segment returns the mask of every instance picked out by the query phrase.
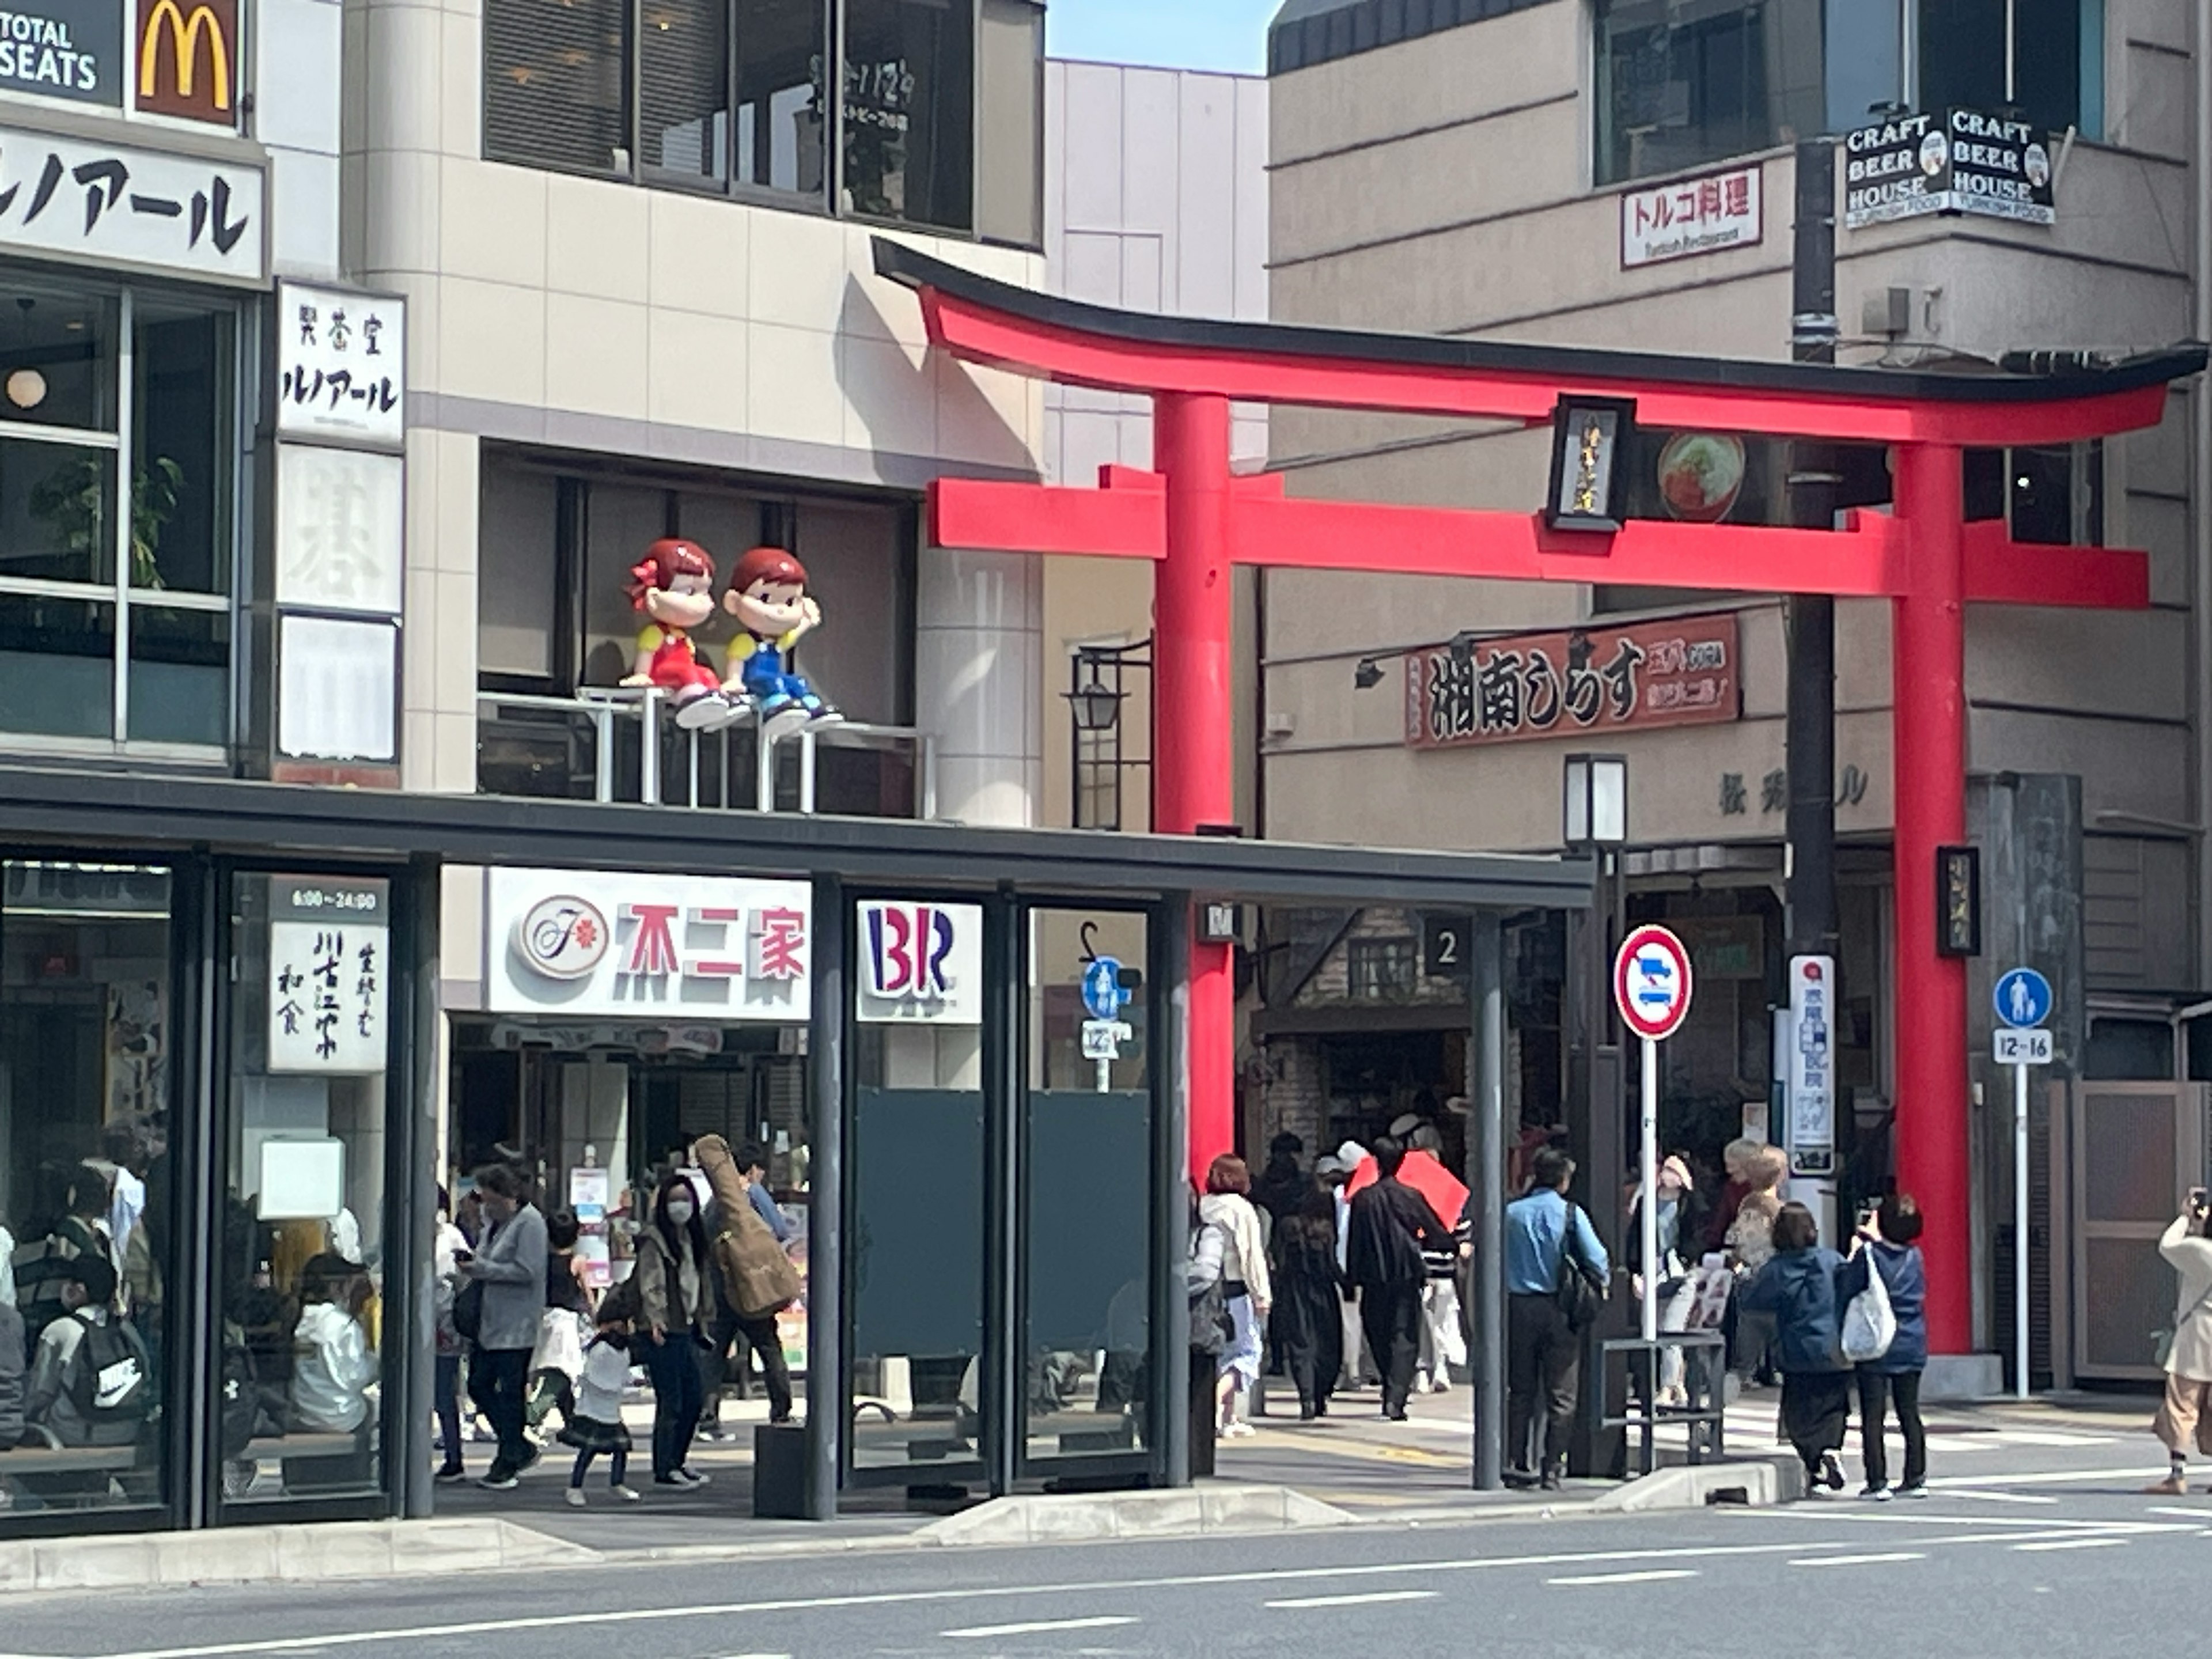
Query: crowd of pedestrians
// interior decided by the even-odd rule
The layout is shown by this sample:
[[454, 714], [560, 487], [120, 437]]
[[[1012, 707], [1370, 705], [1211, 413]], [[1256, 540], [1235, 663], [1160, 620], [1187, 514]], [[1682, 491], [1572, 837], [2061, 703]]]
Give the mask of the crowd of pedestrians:
[[479, 1415], [495, 1447], [478, 1486], [508, 1492], [555, 1443], [576, 1453], [565, 1497], [581, 1508], [593, 1463], [605, 1457], [611, 1493], [623, 1503], [641, 1500], [628, 1475], [632, 1439], [622, 1408], [640, 1368], [652, 1389], [651, 1486], [672, 1494], [705, 1487], [711, 1477], [692, 1467], [693, 1447], [703, 1432], [720, 1436], [719, 1409], [726, 1382], [748, 1367], [730, 1365], [731, 1346], [758, 1358], [774, 1422], [789, 1422], [794, 1401], [772, 1305], [731, 1285], [724, 1247], [730, 1231], [753, 1229], [779, 1254], [791, 1231], [766, 1188], [766, 1150], [750, 1144], [734, 1153], [713, 1137], [696, 1142], [696, 1156], [711, 1156], [729, 1194], [698, 1170], [690, 1143], [672, 1156], [631, 1232], [627, 1273], [602, 1291], [578, 1249], [581, 1229], [572, 1210], [540, 1208], [532, 1171], [513, 1158], [479, 1168], [458, 1212], [442, 1193], [434, 1243], [435, 1348], [434, 1404], [442, 1460], [435, 1478], [445, 1484], [466, 1480], [465, 1421]]
[[[1809, 1490], [1826, 1494], [1845, 1486], [1840, 1458], [1856, 1406], [1867, 1498], [1926, 1495], [1927, 1443], [1919, 1395], [1928, 1352], [1921, 1212], [1911, 1194], [1893, 1194], [1866, 1211], [1844, 1252], [1823, 1245], [1811, 1210], [1781, 1197], [1787, 1166], [1780, 1150], [1747, 1138], [1727, 1146], [1717, 1193], [1708, 1201], [1686, 1156], [1663, 1158], [1652, 1195], [1655, 1259], [1642, 1259], [1642, 1193], [1633, 1194], [1622, 1216], [1629, 1293], [1654, 1274], [1666, 1332], [1683, 1330], [1694, 1312], [1722, 1331], [1729, 1400], [1744, 1387], [1779, 1385], [1778, 1429], [1803, 1462]], [[1333, 1399], [1372, 1364], [1383, 1419], [1403, 1421], [1414, 1393], [1447, 1386], [1448, 1363], [1430, 1316], [1471, 1255], [1469, 1214], [1442, 1215], [1408, 1175], [1408, 1158], [1437, 1157], [1434, 1129], [1379, 1137], [1369, 1148], [1349, 1143], [1304, 1170], [1297, 1136], [1278, 1135], [1257, 1182], [1237, 1158], [1216, 1158], [1192, 1213], [1194, 1444], [1250, 1435], [1243, 1406], [1263, 1372], [1286, 1378], [1304, 1423], [1328, 1416]], [[1564, 1480], [1580, 1407], [1586, 1334], [1612, 1290], [1616, 1270], [1589, 1213], [1570, 1196], [1577, 1165], [1557, 1144], [1537, 1144], [1516, 1156], [1525, 1188], [1505, 1207], [1503, 1267], [1506, 1297], [1506, 1479], [1513, 1486], [1557, 1490]], [[2169, 1237], [2169, 1254], [2203, 1298], [2179, 1352], [2177, 1380], [2160, 1423], [2172, 1444], [2194, 1442], [2212, 1456], [2212, 1240], [2202, 1212]], [[1658, 1409], [1686, 1406], [1682, 1348], [1662, 1348], [1656, 1377]], [[1904, 1462], [1893, 1486], [1886, 1436], [1893, 1414], [1904, 1443]], [[1464, 1315], [1456, 1295], [1449, 1299], [1456, 1356], [1466, 1355]]]

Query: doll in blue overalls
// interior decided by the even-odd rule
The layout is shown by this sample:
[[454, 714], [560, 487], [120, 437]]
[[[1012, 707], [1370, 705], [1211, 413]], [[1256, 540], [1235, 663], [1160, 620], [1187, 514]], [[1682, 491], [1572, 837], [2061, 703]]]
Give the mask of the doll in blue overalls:
[[788, 667], [788, 654], [801, 637], [822, 623], [818, 603], [806, 592], [807, 577], [803, 565], [787, 550], [760, 546], [741, 556], [733, 570], [723, 606], [738, 622], [741, 631], [728, 649], [730, 672], [725, 692], [741, 690], [754, 701], [763, 730], [787, 730], [800, 725], [833, 723], [843, 718], [813, 691], [805, 678]]

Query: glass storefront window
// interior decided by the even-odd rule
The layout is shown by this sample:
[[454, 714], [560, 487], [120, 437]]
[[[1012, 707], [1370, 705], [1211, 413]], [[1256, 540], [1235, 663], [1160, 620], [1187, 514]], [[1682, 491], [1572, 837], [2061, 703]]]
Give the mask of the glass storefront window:
[[234, 878], [229, 915], [234, 974], [228, 1108], [223, 1125], [216, 1289], [223, 1402], [219, 1426], [221, 1498], [234, 1506], [298, 1498], [375, 1495], [382, 1487], [381, 1408], [389, 1357], [403, 1345], [385, 1342], [386, 1084], [392, 990], [389, 883], [319, 876], [246, 874]]
[[1714, 0], [1687, 6], [1676, 0], [1600, 0], [1595, 9], [1598, 138], [1595, 164], [1600, 185], [1656, 176], [1759, 150], [1793, 137], [1822, 131], [1826, 118], [1821, 9], [1816, 0]]
[[[1022, 1143], [1025, 1303], [1021, 1349], [1024, 1443], [1029, 1462], [1135, 1453], [1147, 1445], [1151, 1334], [1152, 1107], [1146, 920], [1139, 913], [1038, 909], [1030, 918], [1026, 1072]], [[1121, 1005], [1111, 1018], [1104, 1017], [1109, 995]]]
[[9, 1295], [0, 1301], [0, 1342], [20, 1343], [27, 1376], [21, 1422], [4, 1425], [21, 1441], [0, 1456], [0, 1518], [161, 1504], [169, 1421], [163, 1407], [167, 1291], [174, 1244], [168, 1158], [170, 1042], [170, 875], [161, 868], [9, 861], [0, 865], [0, 1231]]
[[933, 1482], [983, 1456], [988, 1186], [983, 910], [977, 905], [870, 899], [855, 906], [854, 1098], [851, 1139], [851, 1461], [854, 1469], [919, 1469]]
[[[231, 601], [236, 526], [238, 314], [234, 305], [177, 301], [140, 291], [77, 292], [0, 270], [0, 728], [29, 735], [120, 744], [136, 739], [213, 748], [226, 743], [231, 721]], [[139, 605], [147, 615], [118, 620]]]
[[973, 170], [974, 27], [970, 8], [923, 0], [846, 0], [844, 48], [844, 210], [857, 215], [965, 229], [972, 220]]
[[720, 181], [726, 177], [728, 146], [728, 15], [725, 0], [644, 0], [639, 25], [639, 122], [643, 166], [678, 176]]
[[741, 185], [819, 198], [823, 196], [827, 121], [820, 82], [825, 52], [826, 16], [822, 8], [805, 0], [737, 0], [737, 177]]

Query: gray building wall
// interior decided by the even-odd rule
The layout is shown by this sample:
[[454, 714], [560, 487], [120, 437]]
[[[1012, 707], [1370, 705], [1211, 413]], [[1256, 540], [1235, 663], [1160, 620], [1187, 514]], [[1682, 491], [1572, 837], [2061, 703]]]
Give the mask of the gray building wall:
[[[1765, 232], [1757, 245], [1624, 271], [1618, 254], [1621, 191], [1593, 186], [1592, 14], [1581, 3], [1549, 3], [1278, 75], [1272, 80], [1272, 301], [1278, 319], [1773, 359], [1788, 353], [1793, 161], [1787, 147], [1760, 154]], [[1976, 606], [1969, 614], [1970, 764], [1974, 770], [2077, 773], [2083, 780], [2093, 985], [2180, 987], [2206, 977], [2191, 830], [2203, 816], [2204, 676], [2195, 632], [2206, 563], [2192, 490], [2191, 391], [2175, 392], [2162, 427], [2106, 447], [2105, 541], [2150, 552], [2154, 608], [2126, 615]], [[2193, 328], [2191, 236], [2202, 191], [2191, 177], [2192, 9], [2182, 0], [2112, 0], [2106, 11], [2106, 140], [2071, 144], [2058, 177], [2056, 228], [1933, 218], [1838, 234], [1838, 303], [1850, 362], [1986, 358], [2028, 345], [2129, 352], [2189, 337]], [[1543, 741], [1427, 755], [1404, 747], [1397, 650], [1455, 632], [1572, 625], [1594, 615], [1593, 587], [1273, 571], [1266, 579], [1263, 685], [1269, 834], [1355, 842], [1378, 836], [1445, 846], [1540, 848], [1557, 843], [1561, 744]], [[1759, 811], [1759, 779], [1784, 763], [1784, 659], [1778, 606], [1758, 597], [1668, 596], [1656, 615], [1741, 606], [1745, 708], [1741, 724], [1629, 735], [1632, 840], [1644, 843], [1778, 842], [1783, 815]], [[1547, 437], [1458, 422], [1283, 409], [1274, 416], [1271, 450], [1295, 494], [1528, 510], [1540, 500]], [[1837, 761], [1869, 781], [1838, 813], [1841, 834], [1880, 842], [1891, 824], [1888, 606], [1879, 601], [1839, 605]], [[1856, 338], [1864, 300], [1894, 286], [1911, 292], [1911, 326], [1895, 340]], [[1376, 653], [1388, 672], [1372, 692], [1352, 690], [1353, 665]], [[1723, 777], [1750, 781], [1750, 811], [1723, 811]]]

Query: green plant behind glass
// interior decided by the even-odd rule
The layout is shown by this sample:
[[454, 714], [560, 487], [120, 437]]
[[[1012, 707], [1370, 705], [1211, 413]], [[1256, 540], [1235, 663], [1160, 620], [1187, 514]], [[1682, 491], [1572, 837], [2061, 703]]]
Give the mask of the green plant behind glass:
[[[30, 503], [33, 516], [53, 525], [67, 552], [96, 557], [106, 507], [106, 469], [100, 458], [88, 456], [58, 467], [31, 490]], [[161, 535], [176, 514], [185, 477], [181, 465], [165, 455], [138, 471], [134, 483], [131, 507], [132, 586], [159, 590], [165, 586], [158, 571], [157, 556]]]

